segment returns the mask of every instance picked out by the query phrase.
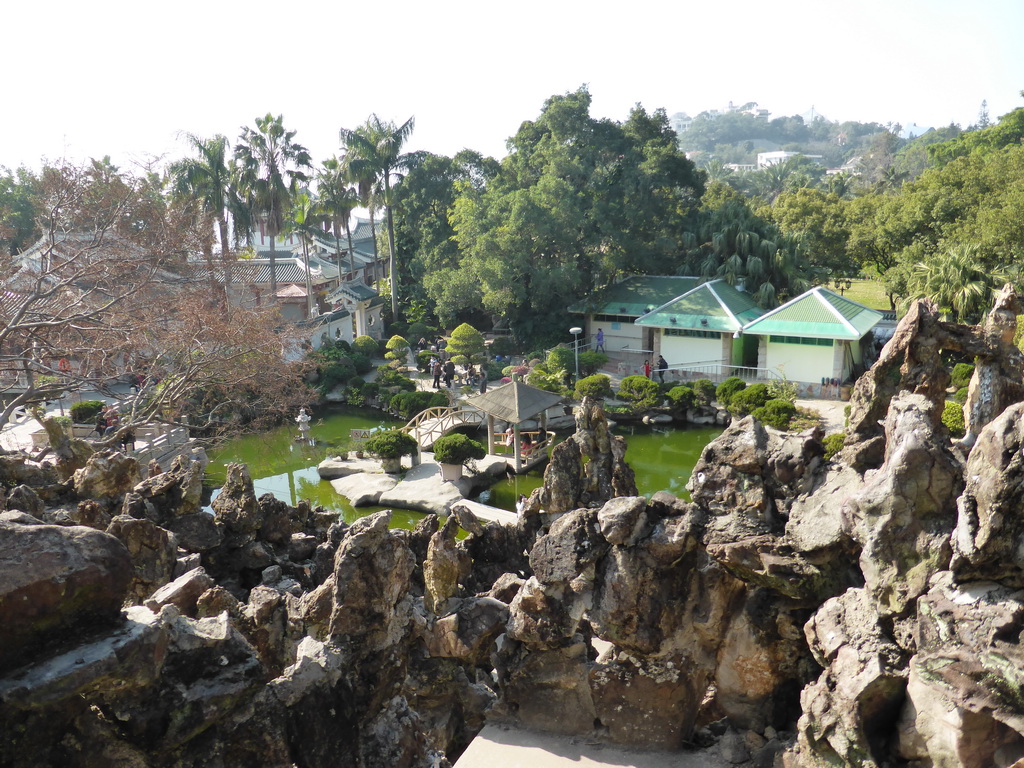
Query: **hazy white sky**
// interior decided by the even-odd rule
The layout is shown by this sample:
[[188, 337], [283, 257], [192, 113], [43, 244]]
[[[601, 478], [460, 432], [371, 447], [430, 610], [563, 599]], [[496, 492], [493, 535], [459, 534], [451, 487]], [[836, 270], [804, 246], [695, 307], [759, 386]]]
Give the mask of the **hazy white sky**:
[[993, 119], [1024, 103], [1018, 92], [1024, 88], [1023, 0], [785, 0], [629, 1], [523, 0], [501, 3], [476, 0], [393, 0], [389, 2], [185, 0], [162, 4], [108, 0], [52, 0], [44, 5], [11, 1], [0, 14], [0, 59], [3, 65], [0, 165], [38, 167], [44, 159], [112, 156], [121, 165], [184, 154], [179, 131], [208, 136], [221, 132], [232, 140], [258, 115], [279, 112], [318, 162], [336, 152], [338, 127], [357, 127], [372, 111], [397, 123], [415, 115], [417, 127], [408, 147], [450, 155], [466, 147], [499, 157], [522, 121], [536, 117], [546, 97], [589, 85], [595, 116], [624, 120], [633, 104], [691, 113], [753, 100], [776, 115], [805, 113], [811, 106], [830, 119], [946, 125], [974, 123], [984, 98]]

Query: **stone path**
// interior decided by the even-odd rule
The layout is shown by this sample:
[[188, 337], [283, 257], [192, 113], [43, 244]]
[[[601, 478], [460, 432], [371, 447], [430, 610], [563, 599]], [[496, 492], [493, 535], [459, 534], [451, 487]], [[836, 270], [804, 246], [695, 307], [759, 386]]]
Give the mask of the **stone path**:
[[533, 732], [490, 723], [482, 730], [455, 764], [455, 768], [638, 768], [725, 768], [730, 764], [723, 759], [716, 748], [689, 752], [655, 752], [635, 750], [594, 742], [585, 738]]

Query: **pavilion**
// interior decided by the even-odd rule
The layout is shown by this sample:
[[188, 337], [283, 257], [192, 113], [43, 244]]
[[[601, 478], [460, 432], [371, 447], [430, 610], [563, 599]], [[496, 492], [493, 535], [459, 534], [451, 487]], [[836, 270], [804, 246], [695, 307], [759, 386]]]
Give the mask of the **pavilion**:
[[[497, 419], [511, 423], [513, 430], [514, 456], [515, 461], [514, 468], [517, 473], [523, 471], [525, 463], [521, 448], [520, 433], [520, 425], [525, 421], [539, 416], [542, 429], [546, 432], [546, 413], [547, 409], [562, 402], [563, 396], [530, 386], [518, 381], [513, 381], [467, 399], [467, 404], [487, 414], [487, 450], [490, 455], [495, 453], [494, 426]], [[538, 456], [545, 454], [549, 437], [536, 443], [531, 455]]]

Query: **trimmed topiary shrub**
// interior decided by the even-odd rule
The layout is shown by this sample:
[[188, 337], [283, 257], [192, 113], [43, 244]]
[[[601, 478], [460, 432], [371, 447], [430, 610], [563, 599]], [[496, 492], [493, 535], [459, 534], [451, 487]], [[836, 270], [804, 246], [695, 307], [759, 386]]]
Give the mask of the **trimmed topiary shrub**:
[[750, 414], [757, 409], [763, 407], [771, 398], [767, 385], [758, 383], [742, 389], [732, 394], [729, 400], [728, 410], [735, 416], [742, 417]]
[[403, 365], [408, 360], [409, 344], [408, 340], [403, 337], [398, 335], [394, 335], [389, 340], [386, 345], [387, 352], [385, 354], [385, 358], [391, 361], [391, 365], [397, 368]]
[[106, 404], [102, 401], [98, 400], [85, 400], [72, 404], [70, 411], [70, 415], [74, 423], [81, 424], [90, 424], [94, 422], [97, 416]]
[[959, 363], [954, 366], [951, 377], [951, 385], [957, 389], [963, 388], [968, 386], [976, 367], [967, 363]]
[[485, 341], [482, 333], [467, 323], [464, 323], [453, 330], [448, 340], [447, 349], [456, 365], [464, 365], [468, 363], [476, 364], [482, 361], [485, 351]]
[[579, 358], [580, 372], [581, 376], [590, 376], [595, 374], [609, 361], [609, 357], [604, 353], [591, 350], [587, 350], [579, 353]]
[[965, 386], [958, 389], [954, 396], [954, 401], [961, 405], [967, 403], [969, 388]]
[[941, 419], [943, 424], [947, 427], [952, 437], [957, 438], [962, 438], [965, 434], [965, 421], [962, 406], [954, 402], [946, 401], [944, 407]]
[[575, 391], [578, 397], [590, 397], [602, 399], [611, 397], [613, 393], [609, 376], [602, 374], [596, 374], [578, 380], [575, 385]]
[[370, 437], [365, 444], [364, 449], [383, 459], [396, 459], [406, 455], [412, 455], [417, 452], [418, 446], [416, 441], [412, 436], [395, 429], [377, 433]]
[[674, 386], [667, 392], [667, 397], [672, 408], [679, 412], [683, 412], [692, 408], [696, 405], [697, 401], [696, 395], [692, 388], [685, 386]]
[[724, 407], [728, 407], [732, 397], [738, 392], [746, 388], [746, 382], [737, 377], [730, 377], [719, 384], [715, 391], [715, 399]]
[[361, 353], [353, 351], [348, 356], [355, 368], [357, 374], [362, 375], [370, 372], [373, 368], [373, 367], [370, 357]]
[[[788, 429], [791, 421], [796, 414], [796, 408], [794, 404], [784, 399], [770, 399], [763, 406], [754, 410], [752, 415], [764, 424], [779, 430], [784, 430]], [[753, 387], [744, 391], [749, 392]]]
[[320, 379], [317, 385], [320, 391], [325, 394], [330, 392], [340, 384], [346, 383], [357, 374], [351, 359], [343, 356], [321, 367], [320, 372]]
[[379, 343], [374, 339], [366, 335], [358, 336], [353, 342], [352, 347], [353, 351], [360, 353], [372, 359], [376, 355], [379, 350]]
[[439, 463], [456, 465], [465, 463], [471, 460], [483, 459], [486, 455], [486, 449], [482, 444], [461, 433], [453, 433], [441, 437], [433, 445], [434, 460]]
[[709, 379], [700, 379], [693, 382], [690, 386], [696, 396], [698, 404], [703, 405], [709, 405], [716, 399], [716, 387]]
[[835, 433], [827, 436], [823, 439], [824, 453], [824, 458], [829, 461], [845, 447], [845, 433]]
[[635, 411], [644, 411], [656, 407], [661, 400], [658, 384], [642, 375], [627, 376], [622, 380], [618, 394], [619, 398], [631, 404]]

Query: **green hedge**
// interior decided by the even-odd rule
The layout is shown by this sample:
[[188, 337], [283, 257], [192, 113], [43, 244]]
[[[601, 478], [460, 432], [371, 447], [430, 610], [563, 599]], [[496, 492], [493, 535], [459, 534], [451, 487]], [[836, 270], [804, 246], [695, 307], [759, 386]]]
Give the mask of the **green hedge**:
[[365, 443], [365, 450], [381, 458], [393, 459], [406, 455], [411, 455], [417, 453], [418, 447], [415, 439], [406, 433], [395, 430], [389, 430], [372, 435]]
[[356, 338], [352, 344], [352, 349], [357, 352], [371, 358], [376, 355], [379, 349], [379, 343], [371, 337], [363, 335]]
[[976, 366], [966, 363], [960, 363], [955, 365], [952, 372], [951, 383], [954, 388], [959, 389], [968, 386]]
[[700, 405], [710, 405], [716, 398], [716, 387], [709, 379], [700, 379], [695, 381], [690, 385]]
[[602, 399], [610, 397], [613, 393], [609, 376], [602, 374], [596, 374], [578, 380], [575, 385], [575, 391], [578, 397], [590, 397]]
[[579, 363], [581, 376], [590, 376], [596, 374], [609, 361], [609, 357], [604, 353], [591, 350], [587, 350], [579, 353]]
[[621, 383], [618, 394], [620, 399], [630, 403], [636, 411], [648, 410], [657, 406], [660, 402], [661, 397], [658, 384], [642, 375], [635, 375], [624, 378]]
[[448, 406], [447, 396], [442, 392], [412, 391], [396, 393], [391, 399], [388, 407], [402, 418], [407, 420], [427, 409], [433, 407]]
[[944, 407], [941, 419], [943, 424], [947, 427], [952, 437], [957, 438], [962, 438], [965, 434], [965, 421], [962, 406], [954, 402], [946, 401]]
[[673, 409], [682, 412], [692, 408], [696, 405], [697, 397], [693, 389], [687, 386], [675, 386], [669, 390], [667, 397]]
[[761, 383], [757, 383], [736, 392], [729, 398], [728, 410], [735, 416], [741, 417], [751, 414], [756, 410], [766, 405], [771, 398], [767, 385]]
[[78, 424], [93, 424], [97, 416], [106, 404], [102, 401], [98, 400], [85, 400], [72, 404], [70, 410], [70, 414], [73, 421]]
[[746, 382], [737, 377], [730, 377], [719, 384], [715, 391], [715, 398], [722, 406], [728, 408], [730, 402], [733, 396], [738, 392], [746, 388]]
[[[754, 410], [752, 415], [764, 424], [780, 430], [788, 429], [791, 421], [796, 414], [796, 408], [794, 404], [785, 399], [770, 399], [763, 406]], [[744, 391], [750, 391], [752, 387]]]
[[433, 446], [434, 459], [439, 463], [448, 464], [463, 464], [468, 461], [483, 459], [486, 455], [486, 450], [482, 444], [461, 433], [452, 433], [439, 438]]

